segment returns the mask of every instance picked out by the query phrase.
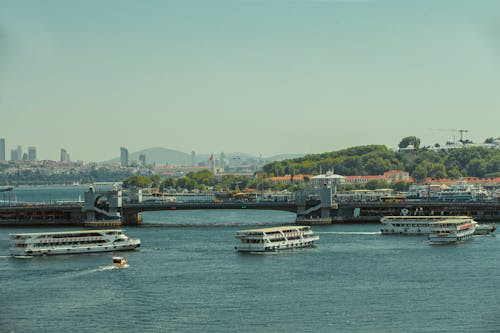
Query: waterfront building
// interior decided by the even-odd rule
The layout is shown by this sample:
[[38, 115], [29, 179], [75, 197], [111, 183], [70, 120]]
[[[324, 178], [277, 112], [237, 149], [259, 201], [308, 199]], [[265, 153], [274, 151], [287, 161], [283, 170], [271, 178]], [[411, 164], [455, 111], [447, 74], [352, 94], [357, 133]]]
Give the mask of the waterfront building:
[[334, 172], [329, 170], [326, 174], [322, 174], [312, 177], [311, 181], [314, 187], [322, 187], [337, 188], [337, 187], [345, 182], [346, 177], [338, 174], [334, 174]]
[[27, 156], [29, 161], [36, 161], [37, 158], [36, 147], [30, 146], [32, 147], [28, 147], [28, 156]]
[[278, 176], [266, 178], [266, 180], [275, 183], [290, 184], [294, 184], [303, 183], [312, 178], [313, 178], [313, 175], [309, 174], [297, 174], [292, 176], [288, 174], [283, 176]]
[[5, 140], [4, 138], [0, 138], [0, 161], [4, 161], [6, 160], [5, 151]]
[[129, 164], [129, 154], [128, 150], [124, 147], [121, 147], [120, 150], [120, 156], [121, 166], [127, 167]]
[[345, 176], [345, 183], [352, 184], [359, 184], [366, 185], [370, 181], [377, 181], [381, 182], [383, 181], [389, 184], [399, 182], [404, 182], [413, 183], [414, 181], [410, 176], [408, 172], [400, 170], [393, 170], [385, 172], [383, 175], [352, 176]]

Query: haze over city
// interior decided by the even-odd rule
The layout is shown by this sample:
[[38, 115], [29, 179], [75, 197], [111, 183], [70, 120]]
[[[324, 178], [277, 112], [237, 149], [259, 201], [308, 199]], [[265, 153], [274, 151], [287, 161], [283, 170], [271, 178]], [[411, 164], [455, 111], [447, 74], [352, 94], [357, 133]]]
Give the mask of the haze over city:
[[500, 3], [493, 1], [355, 1], [257, 0], [219, 1], [157, 1], [139, 2], [117, 1], [1, 1], [0, 9], [0, 136], [7, 139], [7, 148], [36, 146], [39, 158], [58, 160], [61, 146], [70, 151], [73, 160], [103, 161], [119, 155], [119, 146], [126, 146], [130, 152], [157, 146], [188, 152], [194, 150], [201, 153], [238, 151], [267, 156], [282, 153], [314, 153], [373, 143], [396, 147], [402, 137], [413, 135], [420, 137], [424, 146], [459, 138], [454, 129], [468, 129], [463, 137], [480, 143], [487, 137], [498, 136], [500, 70]]

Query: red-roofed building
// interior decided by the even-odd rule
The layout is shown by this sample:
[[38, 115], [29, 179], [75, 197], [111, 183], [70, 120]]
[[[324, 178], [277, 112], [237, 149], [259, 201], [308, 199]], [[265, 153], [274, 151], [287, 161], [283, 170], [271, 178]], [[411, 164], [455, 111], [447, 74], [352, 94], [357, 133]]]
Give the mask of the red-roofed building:
[[293, 180], [291, 175], [279, 176], [266, 178], [266, 180], [276, 183], [290, 184], [295, 183], [303, 183], [306, 179], [310, 179], [314, 176], [312, 175], [308, 175], [298, 174], [293, 176]]
[[404, 182], [408, 182], [413, 183], [414, 181], [410, 176], [408, 172], [400, 170], [391, 170], [393, 171], [388, 171], [381, 175], [356, 176], [346, 176], [345, 183], [352, 184], [365, 184], [371, 181], [384, 181], [388, 183]]

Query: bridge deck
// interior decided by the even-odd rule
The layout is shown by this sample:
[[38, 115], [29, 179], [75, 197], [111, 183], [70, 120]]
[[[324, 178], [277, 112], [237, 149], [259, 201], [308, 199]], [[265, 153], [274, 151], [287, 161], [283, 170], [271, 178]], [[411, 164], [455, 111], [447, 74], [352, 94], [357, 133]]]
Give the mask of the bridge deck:
[[297, 207], [294, 203], [284, 202], [222, 202], [218, 203], [212, 202], [170, 202], [166, 203], [151, 203], [123, 204], [123, 211], [148, 211], [171, 210], [189, 210], [212, 209], [249, 209], [272, 210], [276, 210], [293, 212], [297, 212]]

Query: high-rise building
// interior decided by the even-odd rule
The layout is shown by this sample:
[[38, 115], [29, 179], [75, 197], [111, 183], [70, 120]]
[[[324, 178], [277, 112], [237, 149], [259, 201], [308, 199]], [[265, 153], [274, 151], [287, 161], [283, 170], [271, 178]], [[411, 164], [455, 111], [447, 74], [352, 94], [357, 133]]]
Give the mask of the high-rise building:
[[195, 151], [192, 151], [191, 154], [191, 166], [196, 166], [196, 155]]
[[31, 161], [35, 161], [37, 159], [36, 148], [36, 147], [31, 146], [33, 147], [28, 147], [28, 160]]
[[66, 150], [67, 149], [61, 148], [60, 153], [60, 160], [61, 162], [65, 162], [69, 161], [69, 156]]
[[18, 153], [17, 149], [11, 149], [10, 155], [11, 157], [11, 161], [18, 161], [19, 159]]
[[18, 160], [21, 160], [23, 155], [22, 151], [22, 147], [23, 146], [19, 145], [17, 147], [17, 152]]
[[129, 164], [129, 155], [128, 151], [125, 147], [121, 147], [120, 149], [121, 165], [124, 166], [128, 166]]
[[139, 157], [139, 161], [142, 166], [146, 166], [146, 155], [144, 154], [140, 154]]
[[0, 161], [4, 161], [6, 160], [5, 151], [5, 140], [4, 138], [0, 138]]

